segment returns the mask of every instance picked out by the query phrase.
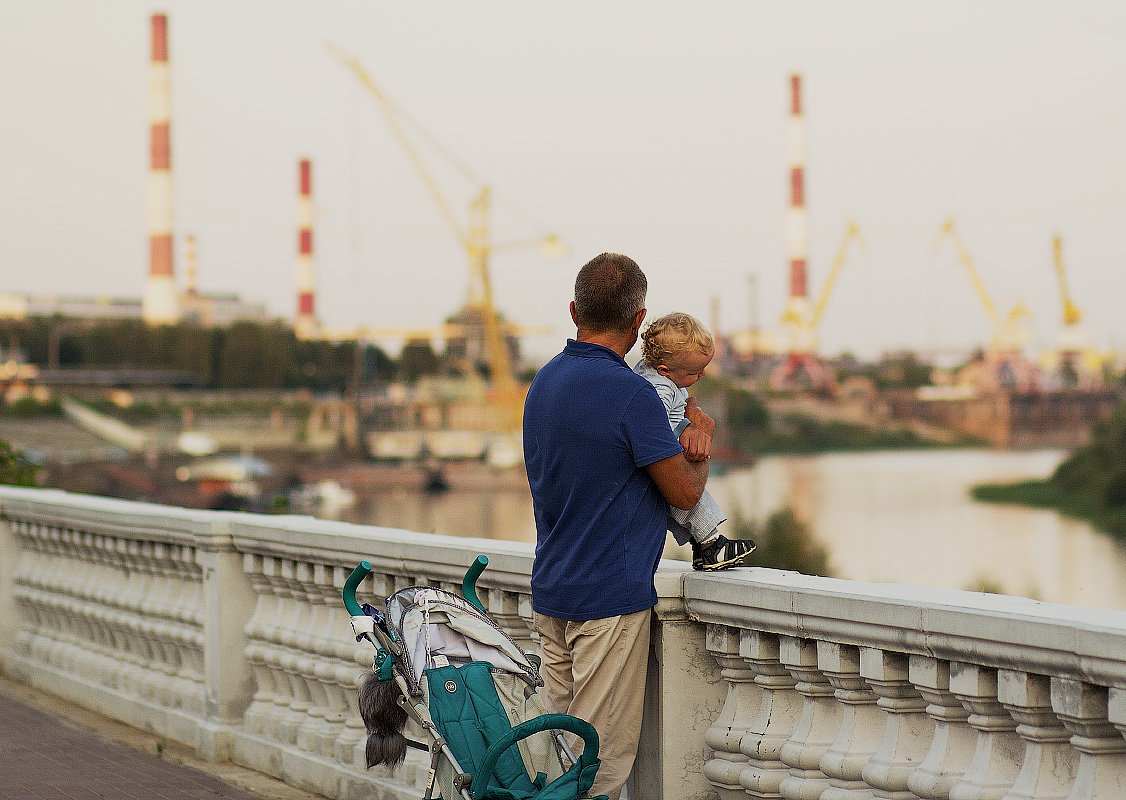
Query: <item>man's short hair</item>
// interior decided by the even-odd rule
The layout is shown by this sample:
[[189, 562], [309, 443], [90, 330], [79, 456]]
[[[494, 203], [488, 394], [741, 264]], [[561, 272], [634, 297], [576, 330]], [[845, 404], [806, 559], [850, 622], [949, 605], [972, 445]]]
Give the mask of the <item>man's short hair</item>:
[[598, 333], [609, 331], [622, 332], [630, 330], [634, 319], [638, 313], [644, 309], [647, 289], [647, 279], [636, 262], [626, 256], [614, 253], [601, 253], [581, 268], [576, 279], [574, 297], [576, 322], [579, 329], [587, 332]]

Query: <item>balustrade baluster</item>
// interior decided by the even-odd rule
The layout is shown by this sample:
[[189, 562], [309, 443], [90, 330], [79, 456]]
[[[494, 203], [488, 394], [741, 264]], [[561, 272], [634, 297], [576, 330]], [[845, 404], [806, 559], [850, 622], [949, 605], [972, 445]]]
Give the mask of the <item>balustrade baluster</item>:
[[1071, 678], [1051, 677], [1051, 703], [1056, 715], [1071, 735], [1071, 744], [1079, 753], [1074, 783], [1067, 800], [1120, 800], [1126, 796], [1126, 745], [1121, 728], [1126, 726], [1126, 722], [1121, 715], [1121, 697], [1116, 697], [1116, 717], [1119, 721], [1117, 726], [1110, 721], [1109, 692], [1107, 688]]
[[1016, 731], [1025, 743], [1021, 769], [1010, 791], [1004, 795], [1004, 800], [1066, 800], [1074, 781], [1078, 755], [1071, 747], [1069, 734], [1052, 711], [1050, 679], [1044, 676], [1010, 670], [998, 670], [998, 698], [1017, 723]]
[[322, 589], [325, 578], [325, 567], [320, 564], [303, 564], [298, 576], [306, 586], [305, 602], [310, 607], [303, 633], [299, 641], [304, 657], [298, 662], [310, 701], [307, 717], [301, 724], [297, 733], [297, 743], [300, 748], [318, 754], [328, 729], [327, 715], [329, 711], [328, 691], [316, 673], [325, 655], [321, 646], [325, 623], [328, 617], [327, 598]]
[[706, 628], [706, 644], [708, 652], [715, 658], [720, 667], [720, 673], [727, 685], [727, 693], [720, 713], [704, 734], [704, 743], [714, 751], [713, 757], [703, 765], [703, 772], [723, 800], [735, 800], [746, 796], [739, 778], [748, 758], [740, 749], [740, 743], [748, 728], [753, 712], [759, 707], [761, 690], [753, 685], [754, 674], [739, 654], [739, 630], [727, 626], [708, 624]]
[[780, 750], [793, 734], [801, 713], [803, 699], [794, 688], [796, 682], [779, 659], [779, 636], [748, 630], [742, 630], [740, 634], [739, 653], [753, 675], [754, 682], [760, 689], [759, 708], [739, 743], [739, 750], [748, 758], [738, 780], [750, 797], [774, 800], [781, 797], [779, 786], [789, 774], [788, 766], [781, 761]]
[[828, 778], [820, 768], [821, 759], [833, 743], [840, 728], [842, 709], [834, 697], [834, 691], [827, 678], [818, 670], [817, 643], [811, 640], [782, 635], [779, 640], [780, 659], [795, 680], [795, 689], [803, 698], [801, 717], [790, 740], [781, 748], [780, 758], [789, 768], [789, 775], [781, 781], [779, 791], [784, 800], [818, 800], [829, 785]]
[[1019, 771], [1024, 751], [1023, 743], [1015, 731], [1017, 724], [997, 699], [997, 670], [976, 665], [955, 662], [950, 664], [950, 688], [969, 713], [968, 722], [978, 732], [974, 754], [965, 775], [950, 790], [950, 800], [1000, 800], [1013, 785]]
[[835, 700], [842, 706], [841, 721], [836, 738], [820, 761], [821, 770], [829, 777], [829, 787], [820, 795], [820, 800], [871, 800], [872, 790], [863, 779], [863, 771], [878, 747], [884, 728], [883, 714], [876, 705], [877, 698], [860, 675], [860, 653], [857, 647], [822, 641], [817, 641], [818, 666], [833, 687]]
[[[520, 593], [492, 588], [480, 591], [484, 594], [483, 603], [488, 613], [516, 642], [522, 650], [535, 652], [536, 644], [532, 634], [529, 595], [526, 607], [522, 609], [524, 604]], [[454, 592], [460, 596], [460, 590]], [[522, 613], [525, 609], [528, 613]]]
[[926, 704], [920, 694], [912, 685], [909, 678], [909, 660], [907, 656], [874, 648], [861, 648], [861, 673], [877, 697], [877, 706], [885, 712], [884, 730], [880, 743], [862, 773], [865, 781], [874, 788], [873, 797], [883, 800], [913, 800], [915, 796], [908, 786], [908, 779], [924, 758], [933, 739], [935, 728], [934, 720], [926, 714]]

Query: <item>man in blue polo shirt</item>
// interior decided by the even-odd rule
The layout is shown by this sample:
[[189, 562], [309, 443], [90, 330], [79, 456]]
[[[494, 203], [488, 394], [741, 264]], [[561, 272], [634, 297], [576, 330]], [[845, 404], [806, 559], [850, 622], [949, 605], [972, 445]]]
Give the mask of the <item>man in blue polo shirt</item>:
[[525, 402], [523, 435], [526, 466], [537, 524], [537, 545], [531, 580], [535, 626], [541, 637], [544, 677], [554, 709], [588, 720], [599, 733], [602, 765], [592, 792], [618, 798], [635, 761], [640, 731], [649, 643], [651, 609], [657, 602], [653, 579], [664, 546], [668, 504], [687, 509], [698, 503], [706, 482], [713, 421], [696, 407], [688, 414], [691, 424], [678, 440], [670, 428], [665, 409], [652, 385], [629, 367], [623, 358], [636, 342], [645, 313], [646, 277], [632, 258], [606, 252], [587, 263], [578, 273], [570, 312], [578, 332], [563, 351], [537, 373]]

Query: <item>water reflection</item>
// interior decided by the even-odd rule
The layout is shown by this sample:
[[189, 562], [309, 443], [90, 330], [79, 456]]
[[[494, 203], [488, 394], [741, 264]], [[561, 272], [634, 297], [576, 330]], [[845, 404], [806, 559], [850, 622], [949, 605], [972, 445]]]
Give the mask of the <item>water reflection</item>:
[[[960, 589], [989, 588], [1048, 601], [1126, 610], [1126, 548], [1083, 523], [1043, 510], [975, 503], [968, 497], [968, 487], [978, 482], [1011, 480], [1048, 475], [1064, 455], [1059, 451], [1004, 452], [964, 450], [899, 452], [762, 458], [756, 466], [713, 477], [709, 488], [729, 512], [739, 507], [746, 516], [760, 517], [790, 504], [829, 550], [836, 575], [860, 581], [892, 582]], [[454, 490], [436, 496], [399, 488], [364, 497], [338, 518], [411, 530], [529, 542], [535, 541], [534, 520], [526, 487], [488, 490]], [[671, 547], [665, 553], [687, 558], [686, 548]]]
[[1088, 525], [1047, 510], [977, 503], [968, 496], [968, 487], [978, 482], [1015, 480], [1048, 475], [1064, 456], [1061, 452], [919, 451], [766, 458], [752, 471], [732, 473], [717, 480], [711, 489], [717, 497], [755, 517], [789, 503], [830, 550], [833, 569], [838, 576], [861, 581], [891, 582], [959, 589], [976, 589], [985, 586], [1007, 593], [1078, 605], [1126, 609], [1126, 548]]

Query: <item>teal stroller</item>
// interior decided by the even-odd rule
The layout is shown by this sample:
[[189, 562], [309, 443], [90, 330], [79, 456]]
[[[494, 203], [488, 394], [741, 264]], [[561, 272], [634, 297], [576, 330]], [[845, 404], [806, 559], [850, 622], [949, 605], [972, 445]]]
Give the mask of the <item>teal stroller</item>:
[[[403, 762], [408, 747], [428, 751], [431, 762], [424, 797], [469, 800], [577, 800], [588, 797], [599, 765], [597, 732], [589, 723], [570, 715], [547, 713], [535, 690], [544, 684], [538, 673], [538, 657], [524, 652], [485, 612], [475, 590], [475, 581], [489, 560], [480, 555], [464, 576], [461, 596], [437, 588], [418, 586], [400, 590], [386, 598], [385, 611], [356, 602], [356, 589], [372, 569], [367, 561], [359, 563], [347, 580], [342, 594], [357, 640], [366, 639], [376, 648], [375, 661], [360, 690], [359, 708], [367, 730], [367, 764], [394, 767]], [[584, 742], [581, 755], [575, 759], [562, 732], [573, 734]], [[426, 742], [412, 740], [404, 733], [408, 719], [425, 733]]]

